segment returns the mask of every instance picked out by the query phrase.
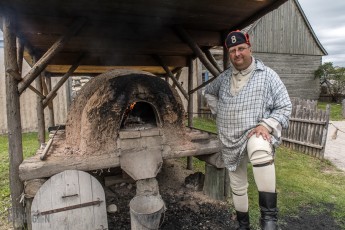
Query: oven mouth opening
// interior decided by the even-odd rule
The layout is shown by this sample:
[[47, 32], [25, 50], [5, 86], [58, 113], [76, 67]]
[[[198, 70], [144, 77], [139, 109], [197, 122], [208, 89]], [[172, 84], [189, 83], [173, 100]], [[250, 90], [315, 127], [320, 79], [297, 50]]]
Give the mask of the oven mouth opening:
[[149, 129], [153, 128], [158, 127], [159, 122], [157, 114], [155, 108], [149, 103], [141, 101], [137, 101], [130, 104], [126, 109], [124, 113], [120, 128], [121, 129], [140, 130]]

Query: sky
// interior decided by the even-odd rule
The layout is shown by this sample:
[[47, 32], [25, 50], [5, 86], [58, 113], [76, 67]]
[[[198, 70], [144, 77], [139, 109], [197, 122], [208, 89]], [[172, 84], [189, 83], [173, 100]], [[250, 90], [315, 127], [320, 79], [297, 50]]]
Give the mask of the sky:
[[298, 0], [308, 20], [320, 42], [328, 53], [328, 55], [323, 57], [323, 62], [332, 62], [334, 66], [345, 67], [345, 0]]

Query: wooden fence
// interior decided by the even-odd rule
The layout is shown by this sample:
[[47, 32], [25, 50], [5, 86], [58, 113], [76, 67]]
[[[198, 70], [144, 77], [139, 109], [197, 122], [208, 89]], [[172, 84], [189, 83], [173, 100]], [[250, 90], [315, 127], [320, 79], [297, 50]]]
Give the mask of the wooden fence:
[[297, 98], [292, 99], [293, 106], [292, 113], [290, 120], [290, 124], [288, 129], [282, 131], [282, 135], [283, 145], [290, 148], [318, 158], [322, 159], [324, 158], [324, 154], [326, 142], [329, 119], [330, 108], [328, 104], [326, 110], [327, 111], [319, 110], [317, 108], [317, 101], [302, 100]]

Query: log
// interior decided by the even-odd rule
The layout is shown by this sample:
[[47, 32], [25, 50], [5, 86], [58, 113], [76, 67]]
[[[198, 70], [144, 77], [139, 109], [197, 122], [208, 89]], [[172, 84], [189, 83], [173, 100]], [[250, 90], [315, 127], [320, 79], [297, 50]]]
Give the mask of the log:
[[100, 169], [110, 168], [119, 166], [119, 159], [114, 152], [113, 154], [105, 154], [97, 156], [87, 156], [83, 155], [79, 156], [56, 156], [52, 155], [44, 161], [40, 160], [40, 156], [38, 155], [25, 159], [19, 167], [19, 174], [20, 180], [24, 181], [33, 179], [40, 178], [50, 177], [56, 174], [66, 170], [73, 169], [84, 171], [90, 171]]
[[[41, 146], [44, 142], [45, 144], [45, 123], [44, 108], [42, 100], [39, 96], [37, 96], [36, 103], [37, 122], [38, 126], [38, 141]], [[43, 92], [42, 83], [42, 76], [40, 75], [35, 79], [36, 85], [36, 89], [41, 93]]]
[[[178, 81], [180, 77], [182, 72], [182, 67], [176, 74], [175, 78], [176, 78]], [[176, 84], [174, 82], [172, 85], [173, 88], [176, 88]]]
[[[49, 114], [49, 122], [48, 127], [52, 127], [55, 126], [54, 112], [53, 101], [51, 100], [49, 104], [48, 102]], [[47, 90], [48, 88], [47, 94], [52, 90], [52, 86], [51, 79], [50, 75], [48, 78], [46, 75]]]
[[[20, 198], [24, 187], [19, 178], [19, 166], [23, 160], [22, 133], [20, 110], [20, 96], [18, 92], [18, 81], [8, 73], [6, 73], [6, 97], [7, 119], [7, 126], [9, 131], [8, 136], [9, 170], [10, 190], [12, 206], [11, 213], [11, 217], [14, 229], [17, 230], [24, 228], [24, 221], [25, 211], [23, 206], [20, 202]], [[16, 48], [15, 21], [13, 17], [13, 13], [9, 11], [5, 11], [3, 14], [3, 25], [4, 49], [5, 69], [12, 69], [16, 72], [18, 72], [17, 56]]]
[[[192, 127], [193, 125], [193, 94], [190, 94], [188, 100], [188, 126]], [[191, 58], [189, 59], [188, 76], [188, 91], [192, 91], [191, 90], [193, 86], [193, 59]], [[187, 160], [187, 169], [192, 170], [193, 168], [193, 159], [192, 157], [188, 157]]]
[[195, 42], [189, 35], [182, 27], [177, 26], [176, 28], [175, 28], [178, 34], [190, 47], [193, 51], [196, 56], [197, 56], [205, 67], [214, 77], [212, 78], [208, 81], [200, 85], [194, 89], [188, 92], [188, 94], [192, 94], [193, 93], [199, 89], [203, 87], [214, 80], [220, 73], [213, 65]]
[[[6, 72], [8, 73], [18, 81], [22, 81], [23, 79], [21, 77], [20, 73], [17, 72], [12, 69], [7, 69]], [[35, 88], [33, 86], [29, 85], [28, 88], [38, 95], [40, 98], [44, 99], [45, 97], [44, 95]]]
[[226, 199], [225, 196], [225, 181], [226, 177], [225, 176], [226, 172], [227, 172], [225, 168], [220, 169], [206, 163], [205, 166], [205, 178], [203, 190], [204, 194], [212, 198], [212, 199], [224, 201]]
[[206, 49], [205, 51], [204, 49], [204, 52], [206, 56], [208, 59], [219, 72], [220, 74], [222, 71], [217, 62], [213, 56], [210, 51], [210, 49]]
[[[40, 160], [39, 154], [29, 158], [25, 159], [19, 167], [19, 174], [20, 180], [24, 181], [33, 179], [49, 177], [65, 170], [74, 169], [84, 171], [88, 171], [118, 167], [120, 166], [120, 163], [117, 151], [112, 153], [97, 155], [86, 155], [72, 156], [68, 155], [60, 156], [56, 156], [52, 154], [44, 161]], [[215, 153], [219, 151], [219, 141], [217, 139], [206, 142], [183, 145], [172, 145], [172, 147], [166, 147], [162, 152], [163, 159], [167, 159]]]

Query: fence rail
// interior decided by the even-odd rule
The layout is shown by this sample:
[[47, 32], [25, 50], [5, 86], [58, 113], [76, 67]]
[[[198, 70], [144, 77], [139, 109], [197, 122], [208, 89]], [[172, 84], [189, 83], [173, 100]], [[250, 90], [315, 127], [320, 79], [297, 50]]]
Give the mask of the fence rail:
[[322, 159], [324, 158], [324, 154], [326, 142], [329, 119], [330, 108], [328, 104], [325, 111], [317, 109], [317, 101], [302, 100], [296, 98], [292, 100], [293, 107], [292, 112], [289, 128], [283, 131], [282, 135], [283, 145], [290, 148], [318, 158]]

